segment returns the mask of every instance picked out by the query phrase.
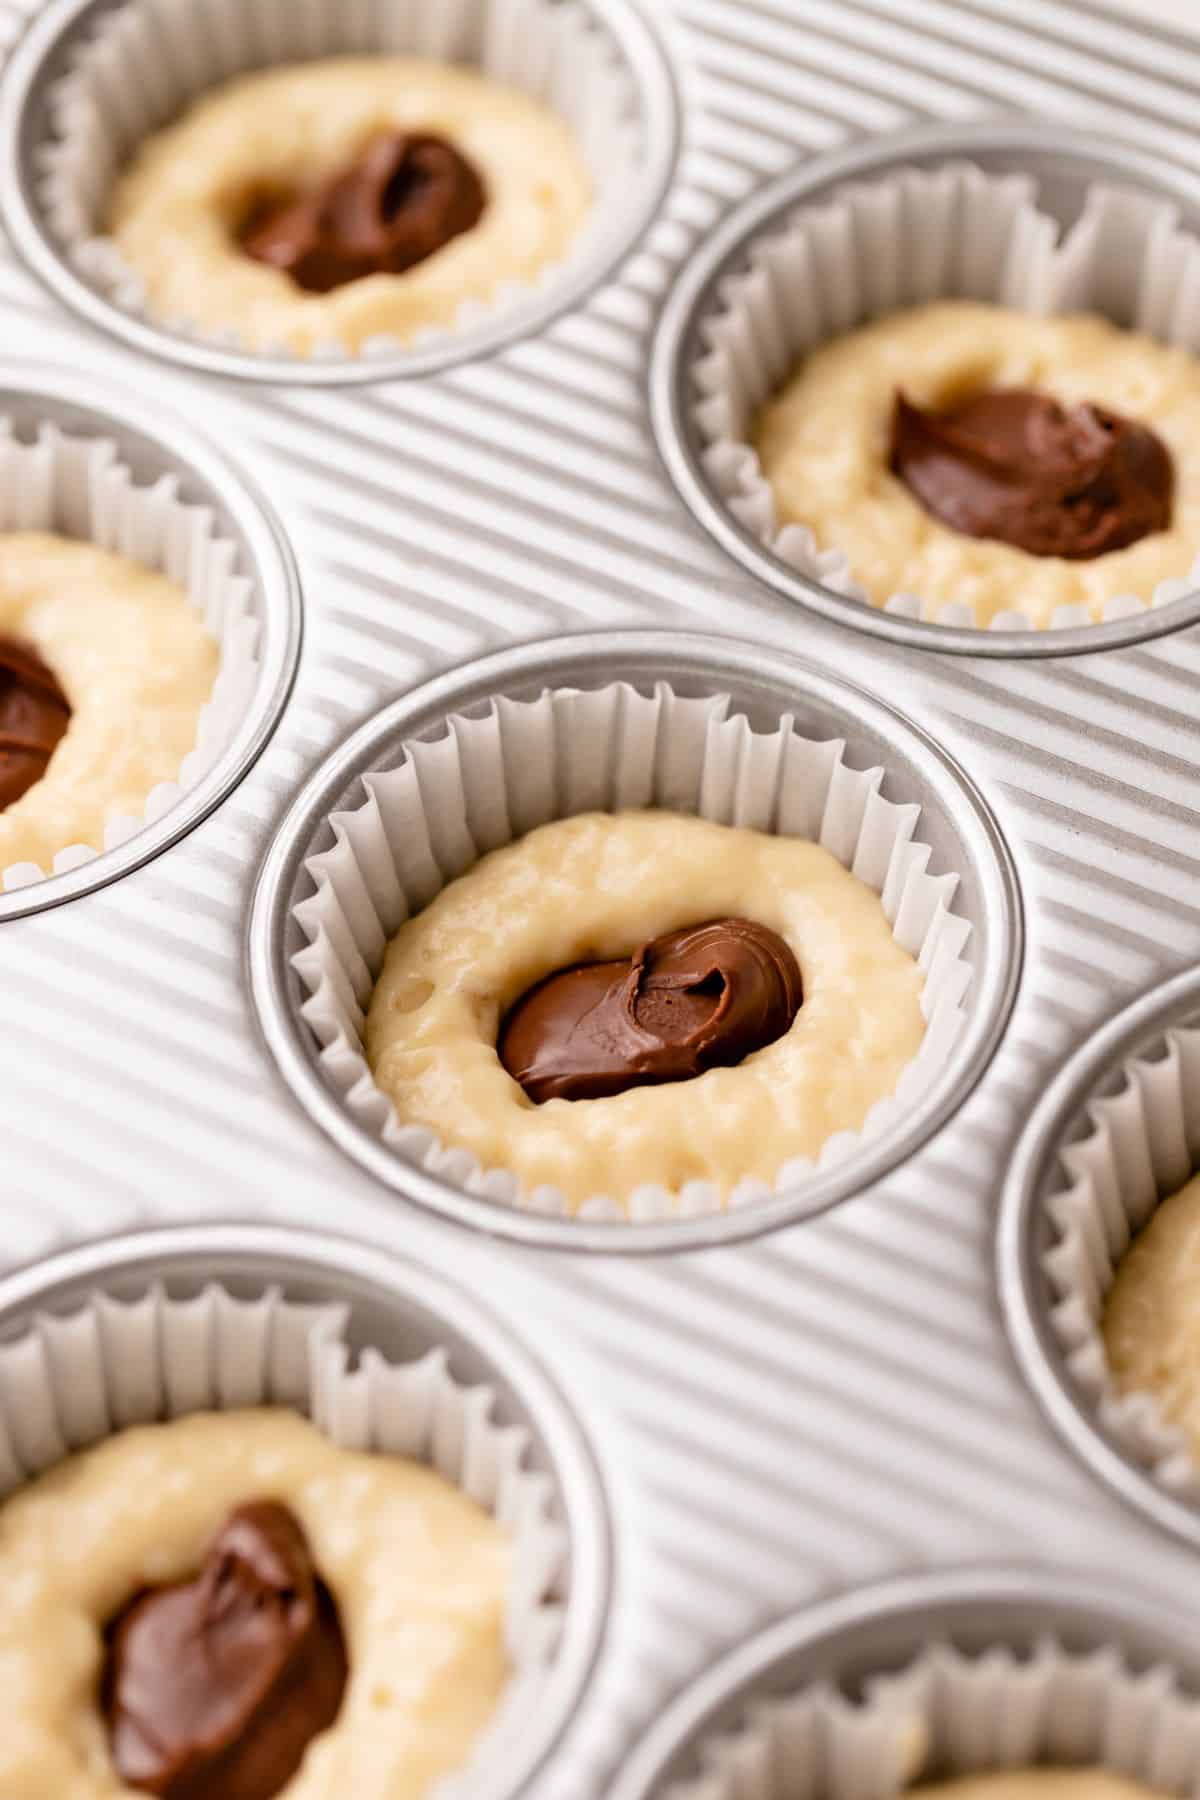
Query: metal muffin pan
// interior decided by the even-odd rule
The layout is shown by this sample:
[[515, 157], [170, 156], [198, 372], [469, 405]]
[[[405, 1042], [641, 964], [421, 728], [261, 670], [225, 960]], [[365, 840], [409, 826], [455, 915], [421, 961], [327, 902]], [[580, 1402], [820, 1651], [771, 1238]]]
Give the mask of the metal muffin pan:
[[799, 207], [821, 204], [847, 183], [878, 178], [905, 167], [933, 169], [953, 161], [969, 160], [990, 174], [1028, 173], [1039, 181], [1039, 205], [1067, 228], [1079, 217], [1087, 188], [1094, 183], [1133, 186], [1174, 201], [1184, 227], [1200, 231], [1200, 183], [1194, 171], [1148, 152], [1134, 140], [1021, 119], [904, 130], [795, 167], [745, 200], [685, 265], [662, 310], [652, 350], [650, 385], [652, 417], [660, 454], [680, 495], [701, 526], [752, 576], [787, 599], [881, 640], [924, 649], [992, 658], [1066, 656], [1133, 645], [1200, 621], [1200, 591], [1143, 614], [1086, 627], [1040, 630], [985, 630], [908, 620], [833, 592], [798, 572], [758, 541], [730, 512], [703, 468], [690, 371], [704, 350], [701, 327], [715, 309], [723, 282], [746, 267], [750, 245], [782, 230]]
[[[562, 1249], [640, 1252], [690, 1249], [734, 1242], [817, 1214], [866, 1189], [909, 1156], [956, 1111], [984, 1071], [1004, 1028], [1016, 992], [1023, 946], [1021, 903], [1011, 858], [995, 822], [967, 776], [925, 733], [868, 695], [831, 679], [815, 666], [779, 657], [766, 667], [761, 647], [729, 639], [609, 632], [504, 651], [413, 691], [366, 724], [315, 773], [290, 810], [262, 868], [249, 925], [249, 972], [260, 1028], [285, 1080], [313, 1120], [364, 1169], [404, 1196], [462, 1224], [526, 1244]], [[961, 872], [956, 908], [972, 925], [973, 980], [967, 1027], [949, 1065], [903, 1130], [883, 1133], [860, 1151], [791, 1193], [723, 1213], [659, 1223], [625, 1224], [556, 1219], [480, 1199], [398, 1157], [352, 1117], [319, 1068], [320, 1045], [298, 1011], [303, 997], [291, 961], [306, 941], [291, 913], [312, 888], [304, 860], [332, 843], [329, 815], [360, 797], [362, 776], [401, 763], [406, 741], [444, 736], [448, 717], [478, 709], [496, 696], [530, 699], [549, 688], [593, 688], [622, 680], [646, 692], [659, 679], [686, 695], [727, 693], [756, 730], [772, 729], [789, 713], [802, 736], [845, 740], [851, 768], [885, 767], [884, 798], [921, 804], [918, 835], [934, 849], [930, 873]]]
[[[1021, 1128], [1065, 1063], [1122, 1004], [1200, 962], [1198, 809], [1200, 632], [1192, 626], [1121, 648], [1089, 629], [1077, 657], [1011, 657], [981, 632], [958, 655], [928, 654], [929, 638], [845, 629], [849, 611], [798, 605], [739, 565], [684, 508], [657, 455], [647, 413], [646, 372], [656, 310], [740, 200], [869, 136], [1011, 112], [1072, 123], [1178, 173], [1181, 197], [1200, 185], [1200, 44], [1066, 0], [1015, 9], [1002, 0], [652, 0], [687, 106], [686, 147], [659, 216], [622, 270], [544, 332], [421, 381], [316, 391], [210, 379], [185, 362], [152, 361], [110, 330], [91, 330], [0, 249], [6, 355], [22, 367], [53, 358], [72, 394], [102, 377], [147, 413], [163, 401], [228, 446], [278, 508], [306, 572], [306, 653], [278, 729], [234, 793], [166, 852], [76, 903], [3, 919], [0, 937], [3, 1268], [128, 1228], [233, 1216], [351, 1234], [384, 1258], [399, 1250], [442, 1268], [521, 1330], [585, 1420], [611, 1493], [621, 1597], [569, 1740], [521, 1800], [609, 1800], [623, 1764], [669, 1701], [753, 1630], [867, 1580], [990, 1560], [1041, 1566], [1020, 1579], [1027, 1599], [1103, 1568], [1135, 1586], [1149, 1620], [1197, 1591], [1196, 1548], [1132, 1515], [1042, 1419], [1007, 1348], [993, 1271], [995, 1207]], [[685, 653], [700, 632], [753, 641], [768, 687], [799, 659], [913, 719], [965, 774], [999, 824], [1019, 874], [1028, 942], [1009, 1024], [976, 1087], [935, 1135], [851, 1203], [760, 1239], [663, 1259], [544, 1253], [463, 1229], [377, 1181], [314, 1126], [276, 1078], [255, 1029], [243, 947], [257, 873], [304, 782], [368, 720], [460, 664], [549, 635], [652, 627]], [[43, 0], [0, 0], [0, 42], [52, 20]], [[19, 179], [21, 132], [4, 148], [0, 181]]]
[[1052, 1298], [1041, 1261], [1057, 1235], [1045, 1208], [1046, 1197], [1062, 1184], [1061, 1150], [1089, 1132], [1089, 1102], [1120, 1089], [1120, 1071], [1130, 1058], [1155, 1057], [1172, 1027], [1200, 1024], [1200, 973], [1186, 972], [1141, 997], [1089, 1040], [1061, 1071], [1038, 1104], [1017, 1147], [1007, 1177], [997, 1232], [997, 1274], [1009, 1337], [1021, 1367], [1049, 1421], [1082, 1460], [1114, 1493], [1159, 1525], [1200, 1549], [1200, 1505], [1170, 1492], [1096, 1418], [1093, 1407], [1071, 1378], [1061, 1345], [1049, 1321]]
[[827, 1682], [854, 1700], [873, 1676], [900, 1670], [933, 1643], [947, 1643], [970, 1657], [1001, 1646], [1024, 1656], [1049, 1636], [1074, 1655], [1116, 1646], [1136, 1671], [1162, 1664], [1176, 1672], [1182, 1692], [1200, 1694], [1200, 1659], [1185, 1611], [1150, 1613], [1128, 1589], [1100, 1578], [1069, 1581], [1029, 1568], [982, 1568], [938, 1575], [917, 1576], [870, 1587], [783, 1620], [733, 1651], [674, 1702], [631, 1757], [608, 1800], [662, 1800], [671, 1785], [702, 1773], [701, 1749], [708, 1740], [737, 1730], [754, 1705]]
[[392, 1362], [413, 1361], [439, 1345], [448, 1351], [450, 1372], [461, 1384], [490, 1386], [495, 1394], [494, 1419], [529, 1434], [528, 1467], [544, 1473], [570, 1546], [563, 1592], [563, 1631], [536, 1728], [524, 1736], [518, 1758], [496, 1781], [495, 1800], [516, 1800], [551, 1755], [579, 1708], [601, 1651], [612, 1597], [612, 1545], [605, 1490], [589, 1444], [557, 1386], [532, 1354], [477, 1299], [420, 1264], [336, 1236], [305, 1231], [231, 1224], [146, 1231], [84, 1245], [0, 1280], [0, 1344], [24, 1336], [38, 1315], [67, 1316], [98, 1292], [127, 1303], [160, 1284], [171, 1298], [188, 1298], [217, 1281], [239, 1298], [253, 1298], [275, 1285], [287, 1300], [303, 1305], [342, 1304], [349, 1309], [344, 1338], [354, 1355], [372, 1347]]
[[426, 377], [468, 359], [490, 355], [577, 307], [628, 257], [658, 214], [674, 173], [680, 138], [680, 103], [672, 67], [650, 18], [632, 0], [585, 0], [586, 7], [631, 80], [643, 135], [642, 166], [636, 190], [628, 195], [628, 217], [620, 241], [568, 262], [544, 291], [502, 310], [478, 326], [396, 354], [322, 360], [252, 354], [185, 336], [126, 312], [74, 268], [51, 232], [38, 192], [39, 155], [54, 133], [49, 97], [102, 17], [125, 0], [48, 0], [7, 63], [0, 100], [0, 214], [13, 245], [51, 292], [84, 319], [134, 348], [193, 370], [240, 380], [307, 386], [338, 386]]
[[11, 419], [19, 440], [31, 441], [42, 423], [52, 423], [73, 434], [110, 440], [141, 486], [170, 474], [178, 477], [180, 499], [212, 508], [221, 532], [237, 544], [242, 571], [251, 579], [251, 604], [259, 629], [259, 669], [252, 700], [235, 737], [202, 780], [185, 792], [176, 804], [121, 845], [72, 871], [0, 895], [0, 923], [57, 906], [110, 884], [163, 852], [206, 818], [239, 783], [259, 757], [281, 718], [293, 685], [301, 651], [303, 616], [299, 574], [289, 541], [272, 507], [254, 485], [181, 417], [129, 397], [126, 391], [57, 368], [0, 364], [0, 415]]

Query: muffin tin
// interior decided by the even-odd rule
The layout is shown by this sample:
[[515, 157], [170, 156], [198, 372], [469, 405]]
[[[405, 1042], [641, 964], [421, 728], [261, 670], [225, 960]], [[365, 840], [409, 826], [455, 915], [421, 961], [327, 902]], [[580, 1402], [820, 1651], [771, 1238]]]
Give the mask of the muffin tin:
[[[888, 1596], [829, 1597], [879, 1577], [1005, 1560], [1010, 1607], [1040, 1628], [1074, 1630], [1080, 1585], [1101, 1637], [1145, 1645], [1195, 1684], [1189, 1644], [1159, 1622], [1196, 1591], [1195, 1547], [1125, 1508], [1079, 1452], [1088, 1425], [1062, 1443], [1042, 1419], [1006, 1342], [992, 1254], [996, 1207], [1022, 1128], [1066, 1065], [1123, 1006], [1200, 961], [1196, 852], [1200, 644], [1191, 600], [1139, 620], [1017, 645], [994, 632], [952, 644], [901, 620], [893, 630], [846, 630], [843, 606], [798, 605], [732, 558], [682, 506], [656, 452], [646, 395], [655, 317], [675, 279], [701, 267], [723, 219], [780, 180], [835, 181], [851, 138], [866, 161], [913, 153], [879, 135], [975, 121], [1049, 165], [1060, 121], [1099, 139], [1101, 164], [1168, 187], [1190, 212], [1200, 175], [1194, 124], [1200, 45], [1059, 0], [1050, 9], [936, 1], [675, 0], [652, 9], [684, 107], [684, 153], [654, 221], [618, 276], [531, 335], [412, 381], [341, 387], [337, 370], [285, 387], [209, 379], [186, 358], [153, 359], [95, 305], [86, 332], [15, 260], [0, 260], [8, 359], [54, 363], [65, 400], [99, 378], [124, 397], [104, 409], [191, 461], [193, 423], [222, 445], [279, 514], [305, 579], [306, 655], [276, 731], [224, 801], [163, 852], [63, 906], [26, 891], [0, 901], [5, 1257], [9, 1267], [62, 1249], [93, 1286], [123, 1227], [181, 1224], [232, 1256], [252, 1218], [275, 1238], [302, 1226], [352, 1233], [369, 1263], [402, 1252], [439, 1267], [527, 1338], [581, 1418], [610, 1491], [617, 1572], [606, 1640], [560, 1751], [523, 1788], [531, 1800], [597, 1800], [651, 1765], [634, 1748], [670, 1700], [753, 1629], [817, 1602], [883, 1622]], [[920, 1131], [850, 1204], [748, 1244], [712, 1243], [670, 1258], [598, 1257], [588, 1236], [511, 1246], [447, 1220], [444, 1193], [388, 1190], [313, 1126], [277, 1078], [254, 1027], [252, 988], [268, 990], [270, 1030], [298, 1082], [312, 1074], [281, 975], [278, 904], [321, 803], [397, 730], [423, 730], [485, 683], [519, 683], [620, 667], [651, 630], [659, 657], [769, 709], [794, 690], [904, 748], [935, 825], [980, 845], [998, 926], [984, 961], [994, 1003], [977, 1062], [933, 1136]], [[0, 183], [27, 183], [38, 50], [81, 5], [9, 2], [0, 23], [35, 22], [13, 66]], [[995, 1585], [978, 1569], [951, 1579], [956, 1609], [990, 1619]], [[556, 634], [598, 634], [603, 648], [515, 649]], [[36, 1266], [8, 1291], [18, 1309], [56, 1275]], [[917, 1589], [922, 1637], [950, 1616]], [[18, 225], [19, 245], [52, 284], [58, 279]], [[255, 880], [269, 882], [247, 951]], [[804, 1641], [831, 1620], [819, 1611], [795, 1628]], [[337, 1288], [333, 1253], [310, 1280]], [[1041, 125], [994, 117], [1019, 106]]]

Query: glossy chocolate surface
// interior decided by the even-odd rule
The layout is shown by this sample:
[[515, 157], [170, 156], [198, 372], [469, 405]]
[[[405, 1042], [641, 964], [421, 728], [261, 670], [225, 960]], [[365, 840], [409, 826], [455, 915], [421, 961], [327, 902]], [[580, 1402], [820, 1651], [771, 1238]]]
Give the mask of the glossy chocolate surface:
[[893, 418], [890, 466], [928, 512], [964, 535], [1000, 540], [1034, 555], [1079, 560], [1101, 556], [1170, 526], [1174, 483], [1173, 463], [1166, 447], [1150, 428], [1088, 403], [1066, 408], [1041, 393], [1015, 389], [984, 392], [945, 411], [923, 411], [898, 393]]
[[549, 976], [517, 1001], [503, 1024], [498, 1048], [503, 1065], [536, 1104], [555, 1098], [574, 1100], [615, 1095], [634, 1087], [687, 1080], [713, 1067], [734, 1065], [787, 1032], [802, 1002], [802, 976], [791, 949], [777, 933], [746, 919], [728, 918], [669, 934], [642, 945], [629, 960], [577, 965]]

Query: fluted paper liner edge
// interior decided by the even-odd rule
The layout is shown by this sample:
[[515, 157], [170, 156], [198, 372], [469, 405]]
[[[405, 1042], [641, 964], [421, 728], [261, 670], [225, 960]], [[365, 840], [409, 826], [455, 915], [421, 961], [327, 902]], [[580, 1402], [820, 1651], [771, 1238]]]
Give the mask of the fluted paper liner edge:
[[[132, 0], [104, 15], [50, 95], [54, 137], [39, 150], [38, 193], [53, 239], [76, 272], [120, 309], [163, 331], [249, 355], [330, 361], [389, 356], [442, 344], [505, 315], [522, 304], [544, 305], [565, 268], [585, 261], [608, 267], [624, 243], [630, 195], [637, 192], [642, 138], [633, 75], [581, 0], [403, 0], [322, 0], [302, 6], [291, 0], [262, 0], [252, 8], [240, 0]], [[335, 340], [320, 344], [308, 356], [275, 344], [249, 346], [232, 327], [216, 335], [185, 319], [162, 317], [150, 307], [141, 281], [97, 223], [121, 168], [139, 141], [177, 117], [202, 94], [241, 74], [320, 57], [370, 53], [408, 55], [475, 64], [484, 75], [545, 103], [571, 127], [593, 183], [592, 211], [566, 256], [543, 270], [535, 283], [509, 283], [486, 302], [469, 298], [448, 328], [428, 328], [406, 342], [378, 335], [356, 352]]]
[[493, 1423], [494, 1392], [488, 1385], [464, 1386], [451, 1375], [447, 1350], [435, 1347], [415, 1361], [395, 1365], [368, 1347], [353, 1364], [344, 1333], [349, 1306], [291, 1303], [276, 1284], [250, 1300], [235, 1297], [214, 1281], [193, 1298], [173, 1300], [159, 1283], [131, 1302], [101, 1292], [65, 1317], [40, 1312], [25, 1335], [0, 1347], [0, 1499], [65, 1458], [128, 1427], [206, 1411], [278, 1406], [300, 1411], [340, 1447], [426, 1462], [493, 1516], [513, 1540], [514, 1554], [505, 1635], [514, 1673], [496, 1716], [461, 1768], [431, 1789], [430, 1800], [480, 1800], [494, 1784], [486, 1777], [518, 1742], [555, 1657], [563, 1608], [554, 1591], [566, 1557], [566, 1533], [555, 1517], [550, 1478], [523, 1466], [530, 1436], [525, 1428]]
[[[1092, 184], [1080, 219], [1066, 232], [1037, 205], [1038, 183], [1028, 175], [990, 176], [971, 163], [953, 162], [931, 172], [911, 168], [841, 188], [830, 201], [798, 209], [787, 225], [747, 244], [748, 268], [727, 278], [699, 331], [704, 350], [688, 372], [691, 414], [701, 438], [703, 464], [719, 498], [760, 543], [803, 576], [842, 596], [873, 606], [841, 549], [819, 549], [814, 533], [804, 525], [778, 523], [774, 497], [749, 437], [752, 420], [804, 356], [829, 340], [889, 312], [949, 297], [989, 302], [1043, 316], [1093, 310], [1172, 345], [1200, 353], [1200, 242], [1178, 227], [1178, 206], [1129, 188]], [[1124, 618], [1177, 601], [1200, 586], [1199, 556], [1190, 570], [1157, 586], [1152, 595], [1115, 595], [1103, 608], [1105, 621]], [[939, 604], [910, 593], [895, 593], [881, 610], [903, 618], [978, 628], [972, 607], [959, 602]], [[1050, 629], [1092, 624], [1086, 605], [1056, 608]], [[1030, 630], [1031, 620], [1017, 609], [994, 617], [989, 629]]]
[[[372, 1078], [361, 1044], [365, 1014], [388, 942], [402, 923], [483, 855], [551, 820], [583, 812], [658, 807], [721, 823], [815, 840], [878, 894], [896, 940], [920, 962], [926, 1032], [919, 1053], [903, 1072], [895, 1092], [876, 1103], [861, 1132], [842, 1132], [827, 1140], [816, 1167], [824, 1171], [911, 1114], [952, 1056], [967, 1013], [972, 970], [965, 956], [971, 927], [954, 908], [958, 873], [930, 874], [931, 849], [917, 835], [920, 807], [883, 798], [883, 768], [855, 771], [846, 766], [843, 741], [815, 742], [800, 736], [789, 713], [772, 732], [755, 733], [726, 696], [682, 698], [663, 682], [649, 696], [623, 682], [592, 691], [552, 690], [531, 701], [493, 700], [482, 717], [453, 716], [436, 740], [407, 743], [400, 767], [363, 777], [363, 800], [331, 818], [334, 844], [305, 863], [314, 891], [294, 908], [308, 945], [293, 960], [304, 992], [302, 1014], [321, 1045], [321, 1067], [351, 1115], [401, 1157], [482, 1197], [561, 1217], [572, 1210], [557, 1188], [522, 1190], [511, 1171], [483, 1169], [470, 1151], [444, 1147], [426, 1127], [406, 1126]], [[693, 1181], [678, 1195], [650, 1185], [637, 1189], [625, 1205], [603, 1195], [585, 1201], [578, 1217], [643, 1221], [716, 1212], [724, 1204], [716, 1184]], [[775, 1190], [758, 1181], [743, 1181], [728, 1197], [732, 1206], [749, 1204], [814, 1173], [812, 1163], [793, 1160], [780, 1169]]]
[[1200, 1026], [1179, 1025], [1167, 1029], [1158, 1044], [1121, 1064], [1119, 1089], [1087, 1102], [1088, 1132], [1060, 1150], [1062, 1173], [1043, 1201], [1054, 1231], [1054, 1242], [1041, 1259], [1052, 1297], [1050, 1319], [1071, 1377], [1099, 1424], [1152, 1478], [1179, 1498], [1200, 1502], [1200, 1473], [1179, 1430], [1167, 1423], [1153, 1395], [1119, 1392], [1110, 1371], [1102, 1335], [1103, 1309], [1122, 1257], [1159, 1204], [1186, 1185], [1200, 1161]]
[[1174, 1673], [1163, 1664], [1134, 1674], [1114, 1646], [1071, 1655], [1049, 1636], [1023, 1656], [1003, 1642], [975, 1657], [937, 1640], [900, 1671], [867, 1678], [861, 1700], [851, 1700], [825, 1681], [787, 1697], [756, 1700], [748, 1694], [744, 1726], [734, 1732], [713, 1736], [699, 1747], [703, 1774], [665, 1787], [654, 1800], [892, 1800], [913, 1782], [1042, 1765], [1097, 1766], [1165, 1794], [1192, 1795], [1200, 1784], [1200, 1704], [1180, 1694]]
[[141, 816], [113, 816], [106, 821], [102, 852], [84, 844], [65, 846], [55, 854], [51, 871], [27, 862], [0, 869], [0, 889], [8, 892], [81, 867], [120, 845], [169, 812], [209, 772], [235, 736], [253, 696], [259, 672], [259, 624], [254, 611], [254, 584], [240, 568], [238, 547], [219, 533], [212, 508], [180, 499], [181, 476], [167, 472], [151, 484], [140, 485], [109, 439], [68, 434], [52, 423], [42, 423], [33, 442], [21, 441], [9, 420], [0, 415], [0, 532], [47, 531], [89, 543], [161, 573], [180, 586], [220, 649], [220, 663], [212, 691], [200, 714], [196, 744], [184, 759], [177, 779], [151, 789]]

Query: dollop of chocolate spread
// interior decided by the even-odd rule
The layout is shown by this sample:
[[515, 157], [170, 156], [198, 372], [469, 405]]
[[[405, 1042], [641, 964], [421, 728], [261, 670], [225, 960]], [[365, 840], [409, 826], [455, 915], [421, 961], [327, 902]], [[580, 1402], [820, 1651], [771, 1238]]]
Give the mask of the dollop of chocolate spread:
[[234, 1511], [211, 1544], [199, 1575], [190, 1582], [144, 1590], [111, 1622], [101, 1695], [117, 1774], [130, 1788], [174, 1800], [273, 1800], [295, 1772], [311, 1739], [332, 1724], [341, 1705], [348, 1672], [347, 1655], [334, 1600], [316, 1575], [303, 1530], [286, 1506], [258, 1501]]
[[72, 711], [53, 673], [30, 648], [0, 635], [0, 811], [14, 803], [45, 775], [51, 756], [66, 731]]
[[1035, 555], [1085, 561], [1123, 547], [1170, 525], [1174, 485], [1173, 459], [1160, 438], [1148, 427], [1088, 403], [1065, 408], [1049, 397], [1027, 389], [986, 391], [943, 412], [924, 411], [897, 393], [893, 421], [890, 466], [927, 511], [954, 529], [971, 537], [997, 539]]
[[733, 1065], [786, 1033], [804, 997], [800, 971], [789, 945], [772, 930], [743, 918], [726, 918], [657, 938], [639, 947], [630, 959], [577, 965], [549, 976], [526, 993], [507, 1014], [497, 1047], [503, 1065], [536, 1104], [554, 1098], [573, 1100], [615, 1095], [634, 1087], [687, 1080], [715, 1067]]
[[435, 135], [395, 133], [373, 139], [357, 162], [309, 193], [273, 199], [256, 208], [238, 234], [245, 253], [288, 274], [302, 289], [322, 293], [374, 273], [403, 273], [476, 224], [486, 205], [485, 187], [475, 168], [447, 141]]

